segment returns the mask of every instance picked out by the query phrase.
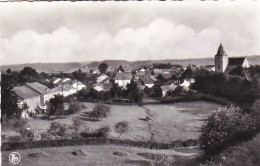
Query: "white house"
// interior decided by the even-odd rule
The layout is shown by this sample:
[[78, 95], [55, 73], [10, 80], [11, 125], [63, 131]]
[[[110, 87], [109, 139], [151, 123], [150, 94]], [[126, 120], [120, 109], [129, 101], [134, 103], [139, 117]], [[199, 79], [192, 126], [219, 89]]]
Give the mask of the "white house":
[[189, 81], [185, 80], [184, 81], [181, 85], [180, 83], [181, 88], [182, 86], [184, 90], [188, 91], [190, 87], [191, 83]]
[[125, 88], [127, 84], [130, 84], [131, 80], [131, 78], [127, 75], [123, 73], [117, 73], [116, 77], [115, 78], [115, 83], [118, 84], [119, 87], [121, 87]]
[[84, 83], [78, 82], [74, 82], [72, 85], [74, 89], [77, 89], [75, 90], [79, 91], [83, 89], [86, 88], [86, 85], [82, 84]]
[[145, 77], [140, 78], [141, 81], [146, 87], [151, 88], [154, 86], [154, 82], [153, 81], [150, 77], [147, 76]]

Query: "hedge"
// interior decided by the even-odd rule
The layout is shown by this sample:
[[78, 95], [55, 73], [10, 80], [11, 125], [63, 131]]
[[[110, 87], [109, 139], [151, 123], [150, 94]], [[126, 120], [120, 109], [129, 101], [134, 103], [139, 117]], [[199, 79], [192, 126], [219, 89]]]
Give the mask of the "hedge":
[[78, 145], [110, 145], [127, 146], [138, 147], [154, 149], [170, 149], [178, 147], [180, 147], [197, 146], [199, 144], [199, 140], [194, 140], [192, 139], [184, 141], [174, 141], [173, 143], [169, 144], [160, 143], [152, 142], [154, 143], [148, 142], [144, 142], [138, 141], [140, 142], [128, 140], [118, 140], [114, 139], [98, 138], [88, 138], [86, 139], [78, 139], [72, 140], [74, 139], [52, 140], [31, 141], [23, 142], [8, 142], [2, 143], [2, 151], [8, 151], [24, 149], [38, 148], [51, 147], [75, 146]]

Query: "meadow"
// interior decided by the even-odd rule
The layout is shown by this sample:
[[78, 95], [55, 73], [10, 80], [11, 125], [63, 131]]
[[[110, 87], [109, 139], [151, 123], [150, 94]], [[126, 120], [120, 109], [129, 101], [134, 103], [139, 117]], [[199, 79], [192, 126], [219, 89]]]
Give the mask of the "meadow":
[[[31, 119], [28, 121], [31, 129], [43, 133], [48, 131], [52, 122], [58, 122], [67, 126], [71, 126], [73, 123], [73, 119], [78, 119], [82, 122], [82, 126], [79, 127], [79, 132], [89, 131], [93, 131], [102, 127], [107, 126], [111, 129], [108, 134], [108, 138], [125, 140], [140, 141], [151, 141], [152, 134], [155, 142], [164, 143], [170, 143], [179, 140], [198, 139], [200, 134], [200, 128], [203, 123], [203, 120], [211, 113], [219, 108], [220, 104], [211, 103], [200, 101], [195, 102], [186, 102], [171, 104], [145, 105], [141, 107], [134, 105], [130, 106], [120, 105], [108, 105], [111, 111], [106, 118], [101, 118], [97, 121], [94, 120], [88, 117], [88, 112], [92, 111], [95, 103], [84, 102], [85, 108], [76, 114], [50, 121], [51, 120]], [[115, 130], [116, 123], [124, 121], [128, 123], [128, 130], [119, 137], [119, 134]], [[147, 115], [153, 119], [149, 123], [145, 120]]]

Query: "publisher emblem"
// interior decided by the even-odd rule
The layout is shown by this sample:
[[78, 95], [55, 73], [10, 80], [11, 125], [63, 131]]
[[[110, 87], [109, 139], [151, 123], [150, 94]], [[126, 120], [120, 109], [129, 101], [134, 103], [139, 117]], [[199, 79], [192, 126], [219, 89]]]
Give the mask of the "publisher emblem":
[[20, 154], [16, 152], [12, 152], [9, 156], [9, 159], [10, 163], [14, 164], [18, 164], [20, 162], [21, 158]]

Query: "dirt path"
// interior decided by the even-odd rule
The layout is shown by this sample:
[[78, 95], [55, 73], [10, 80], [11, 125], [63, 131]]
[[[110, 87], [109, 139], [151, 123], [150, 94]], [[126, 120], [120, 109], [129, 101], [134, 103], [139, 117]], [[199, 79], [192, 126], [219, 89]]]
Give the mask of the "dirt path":
[[148, 125], [151, 136], [150, 137], [150, 141], [153, 142], [154, 142], [154, 133], [152, 131], [152, 126], [150, 122], [152, 119], [149, 118], [153, 118], [151, 116], [150, 109], [149, 109], [144, 106], [143, 107], [147, 116], [146, 119], [146, 121]]

